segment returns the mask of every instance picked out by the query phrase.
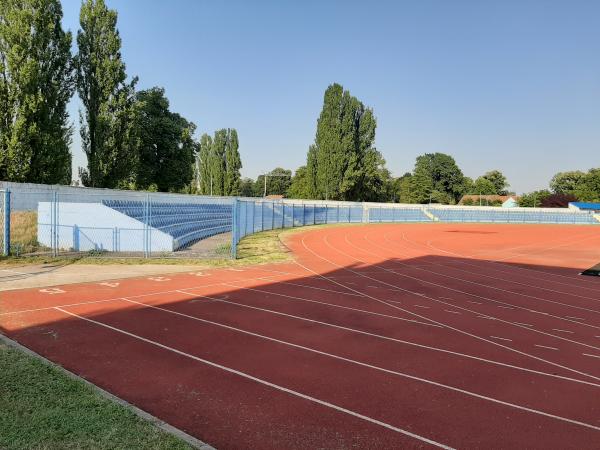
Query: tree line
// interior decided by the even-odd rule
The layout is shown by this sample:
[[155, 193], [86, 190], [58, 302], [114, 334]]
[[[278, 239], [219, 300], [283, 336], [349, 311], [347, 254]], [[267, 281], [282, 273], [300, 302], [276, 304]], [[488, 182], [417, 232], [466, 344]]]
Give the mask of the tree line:
[[216, 131], [206, 158], [200, 153], [207, 149], [194, 139], [195, 124], [171, 109], [164, 89], [159, 87], [136, 91], [138, 77], [127, 77], [126, 66], [121, 54], [121, 40], [117, 26], [117, 12], [106, 7], [104, 0], [85, 0], [81, 6], [76, 42], [77, 52], [71, 53], [72, 33], [62, 29], [62, 7], [59, 0], [1, 0], [0, 5], [0, 180], [54, 184], [70, 184], [72, 179], [72, 156], [70, 151], [73, 129], [67, 113], [67, 105], [76, 91], [82, 103], [79, 120], [82, 149], [87, 158], [87, 166], [78, 170], [79, 177], [85, 186], [97, 187], [210, 193], [200, 173], [208, 172], [213, 179], [213, 191], [217, 196], [238, 194], [241, 163], [237, 134], [234, 129]]

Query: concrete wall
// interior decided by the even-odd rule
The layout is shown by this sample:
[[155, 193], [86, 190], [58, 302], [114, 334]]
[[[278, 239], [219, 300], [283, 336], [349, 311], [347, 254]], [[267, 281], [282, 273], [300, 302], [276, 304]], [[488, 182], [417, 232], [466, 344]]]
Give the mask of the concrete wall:
[[79, 187], [59, 185], [50, 185], [27, 183], [19, 183], [0, 181], [0, 190], [10, 189], [11, 193], [11, 209], [16, 212], [25, 210], [34, 211], [38, 209], [38, 202], [51, 202], [55, 191], [58, 195], [58, 202], [93, 203], [98, 203], [102, 200], [133, 200], [144, 201], [149, 194], [154, 202], [197, 202], [219, 204], [232, 204], [232, 197], [202, 196], [195, 195], [149, 192], [125, 190]]
[[[58, 202], [58, 224], [57, 228], [58, 242], [58, 247], [63, 250], [84, 251], [95, 250], [129, 252], [144, 252], [144, 224], [141, 222], [99, 203], [62, 203]], [[38, 202], [38, 240], [41, 244], [52, 248], [52, 202]], [[174, 250], [174, 244], [173, 237], [151, 227], [149, 232], [151, 252], [170, 252]]]

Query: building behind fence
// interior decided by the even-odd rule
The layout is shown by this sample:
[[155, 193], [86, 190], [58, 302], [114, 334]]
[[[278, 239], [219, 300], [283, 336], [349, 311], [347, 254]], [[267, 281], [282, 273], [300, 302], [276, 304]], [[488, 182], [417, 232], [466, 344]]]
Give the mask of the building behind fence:
[[593, 211], [580, 211], [575, 208], [566, 209], [471, 207], [434, 205], [413, 205], [305, 200], [233, 198], [99, 189], [0, 182], [0, 248], [3, 254], [25, 255], [40, 254], [83, 254], [150, 257], [154, 256], [202, 258], [232, 256], [237, 255], [237, 245], [243, 237], [260, 231], [303, 226], [336, 223], [466, 222], [515, 223], [600, 224], [600, 217]]

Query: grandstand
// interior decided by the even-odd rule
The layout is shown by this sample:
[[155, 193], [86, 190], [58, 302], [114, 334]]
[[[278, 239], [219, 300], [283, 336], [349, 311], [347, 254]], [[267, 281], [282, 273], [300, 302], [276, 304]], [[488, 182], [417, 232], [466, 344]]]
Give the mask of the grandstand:
[[232, 209], [231, 204], [154, 202], [146, 203], [141, 201], [117, 200], [103, 200], [102, 204], [155, 229], [173, 237], [173, 251], [211, 236], [231, 231], [232, 217]]
[[428, 216], [426, 209], [419, 207], [391, 208], [381, 207], [369, 208], [369, 222], [428, 222], [434, 220], [430, 213]]
[[464, 208], [449, 206], [426, 207], [426, 210], [434, 216], [436, 220], [443, 222], [520, 223], [574, 224], [596, 224], [600, 223], [594, 216], [588, 212], [565, 209], [547, 208], [517, 208], [469, 207]]

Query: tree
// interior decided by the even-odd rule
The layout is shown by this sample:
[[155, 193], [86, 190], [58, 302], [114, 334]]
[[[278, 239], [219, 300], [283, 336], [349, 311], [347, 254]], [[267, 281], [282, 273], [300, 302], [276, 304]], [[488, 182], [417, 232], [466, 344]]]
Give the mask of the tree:
[[573, 194], [585, 177], [585, 173], [581, 171], [568, 171], [566, 172], [560, 172], [554, 175], [550, 182], [550, 187], [553, 193], [558, 194]]
[[226, 171], [224, 179], [224, 195], [238, 195], [240, 189], [239, 185], [241, 176], [240, 173], [242, 166], [239, 150], [239, 142], [237, 132], [235, 129], [227, 129], [225, 160]]
[[242, 178], [240, 181], [240, 191], [239, 195], [243, 197], [254, 197], [254, 191], [255, 181], [250, 178]]
[[310, 191], [308, 184], [307, 170], [307, 166], [301, 166], [296, 170], [291, 182], [289, 189], [287, 194], [289, 198], [300, 199], [307, 199], [311, 198]]
[[201, 136], [199, 144], [199, 148], [197, 156], [197, 161], [196, 166], [199, 173], [198, 175], [199, 181], [199, 193], [205, 195], [211, 194], [211, 164], [210, 160], [212, 148], [212, 137], [206, 133]]
[[224, 189], [226, 166], [227, 133], [227, 129], [222, 129], [215, 132], [209, 157], [209, 164], [211, 189], [210, 191], [211, 195], [225, 195]]
[[547, 190], [540, 190], [529, 193], [523, 194], [519, 200], [519, 207], [540, 207], [543, 201], [551, 195], [551, 192]]
[[[292, 171], [277, 167], [266, 174], [266, 195], [287, 195], [288, 191], [292, 182]], [[255, 196], [260, 197], [264, 196], [265, 186], [265, 175], [261, 174], [256, 181], [254, 191]]]
[[339, 84], [332, 84], [325, 91], [323, 107], [318, 120], [314, 145], [309, 148], [306, 173], [308, 190], [312, 196], [323, 199], [348, 200], [360, 200], [377, 196], [377, 191], [380, 187], [382, 175], [381, 166], [385, 161], [373, 146], [375, 136], [376, 120], [371, 109], [366, 107]]
[[139, 144], [136, 175], [136, 187], [145, 189], [154, 184], [159, 191], [180, 191], [192, 181], [194, 157], [196, 150], [196, 144], [193, 140], [192, 136], [196, 126], [179, 115], [169, 110], [169, 102], [164, 93], [164, 89], [156, 87], [151, 89], [138, 92], [135, 97], [139, 103], [139, 112], [136, 125], [139, 135]]
[[442, 203], [456, 203], [460, 198], [464, 192], [464, 175], [452, 157], [446, 154], [440, 153], [430, 153], [417, 157], [413, 174], [411, 178], [411, 193], [412, 201], [416, 203], [426, 203], [432, 201]]
[[84, 107], [84, 112], [80, 114], [80, 130], [83, 148], [88, 161], [87, 169], [80, 169], [80, 175], [85, 186], [99, 187], [117, 187], [133, 179], [137, 153], [136, 119], [137, 107], [134, 96], [135, 78], [130, 83], [126, 83], [125, 65], [121, 57], [121, 41], [117, 28], [117, 12], [107, 8], [103, 0], [87, 0], [81, 5], [80, 18], [81, 29], [77, 35], [78, 53], [75, 58], [75, 65], [77, 73], [77, 89]]
[[239, 153], [239, 141], [236, 129], [222, 129], [214, 132], [214, 139], [205, 134], [201, 137], [198, 154], [198, 159], [197, 166], [199, 166], [200, 189], [199, 190], [201, 194], [220, 195], [239, 195], [240, 191], [240, 182], [241, 178], [240, 171], [242, 165]]
[[577, 198], [571, 194], [552, 194], [542, 199], [541, 203], [541, 207], [550, 208], [566, 208], [570, 202], [576, 202]]
[[483, 176], [476, 179], [472, 186], [470, 194], [485, 195], [494, 195], [498, 194], [497, 184], [496, 186], [489, 178]]
[[73, 93], [73, 77], [70, 51], [72, 35], [61, 28], [62, 8], [59, 0], [3, 0], [0, 4], [0, 179], [22, 182], [70, 184], [71, 180], [71, 155], [69, 149], [72, 131], [67, 112], [67, 105]]
[[507, 190], [510, 186], [507, 181], [506, 177], [498, 170], [491, 170], [493, 171], [486, 172], [481, 178], [488, 180], [494, 187], [494, 192], [491, 192], [491, 194], [503, 195], [507, 195], [508, 191]]
[[400, 177], [396, 179], [395, 185], [397, 190], [397, 198], [399, 203], [413, 203], [413, 198], [411, 189], [412, 185], [412, 175], [410, 172], [406, 172], [405, 174]]
[[573, 194], [581, 201], [596, 202], [600, 202], [600, 168], [595, 168], [589, 170], [583, 177], [574, 190]]

